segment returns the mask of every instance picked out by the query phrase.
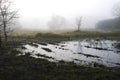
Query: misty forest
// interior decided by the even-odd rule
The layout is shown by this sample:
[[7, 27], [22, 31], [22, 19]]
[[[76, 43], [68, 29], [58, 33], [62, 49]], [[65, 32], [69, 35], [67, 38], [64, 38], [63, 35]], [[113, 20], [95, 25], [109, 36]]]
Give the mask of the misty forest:
[[120, 0], [0, 0], [0, 80], [120, 80]]

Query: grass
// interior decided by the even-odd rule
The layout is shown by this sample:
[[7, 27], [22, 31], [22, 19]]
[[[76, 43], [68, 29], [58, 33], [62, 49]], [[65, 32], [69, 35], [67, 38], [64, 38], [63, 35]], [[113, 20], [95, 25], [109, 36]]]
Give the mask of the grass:
[[76, 31], [72, 32], [67, 32], [66, 34], [70, 36], [81, 38], [94, 38], [107, 39], [120, 39], [120, 31], [105, 31], [107, 32], [101, 31], [83, 31], [79, 32]]
[[51, 42], [49, 43], [54, 42], [52, 43], [63, 41], [79, 40], [82, 39], [101, 39], [116, 40], [120, 40], [120, 31], [82, 31], [78, 32], [76, 31], [73, 31], [69, 32], [57, 33], [51, 32], [47, 32], [41, 33], [43, 32], [38, 32], [35, 34], [34, 35], [32, 34], [27, 33], [23, 35], [24, 34], [18, 35], [11, 35], [10, 37], [11, 39], [20, 40], [22, 39], [27, 41], [28, 43], [28, 41], [35, 42], [42, 42], [40, 41], [45, 42]]
[[[120, 78], [120, 68], [112, 68], [104, 67], [96, 63], [94, 65], [95, 67], [93, 68], [88, 66], [88, 67], [77, 65], [76, 64], [72, 62], [68, 62], [60, 61], [58, 63], [52, 62], [50, 62], [44, 59], [35, 58], [31, 57], [29, 53], [28, 53], [25, 55], [18, 56], [18, 54], [22, 54], [21, 52], [16, 50], [17, 47], [21, 47], [24, 49], [26, 48], [22, 47], [22, 44], [33, 42], [37, 42], [42, 43], [40, 44], [46, 45], [45, 43], [43, 44], [43, 42], [47, 42], [54, 43], [62, 41], [72, 40], [87, 39], [85, 38], [96, 39], [107, 39], [116, 40], [120, 40], [120, 36], [119, 31], [111, 32], [100, 32], [82, 31], [80, 32], [67, 32], [59, 34], [51, 33], [39, 33], [33, 36], [23, 36], [25, 35], [17, 36], [12, 36], [10, 37], [8, 42], [7, 43], [3, 42], [4, 43], [2, 47], [0, 49], [0, 80], [119, 80]], [[30, 44], [32, 45], [37, 47], [37, 45], [35, 44]], [[40, 56], [46, 56], [44, 55], [37, 55]]]

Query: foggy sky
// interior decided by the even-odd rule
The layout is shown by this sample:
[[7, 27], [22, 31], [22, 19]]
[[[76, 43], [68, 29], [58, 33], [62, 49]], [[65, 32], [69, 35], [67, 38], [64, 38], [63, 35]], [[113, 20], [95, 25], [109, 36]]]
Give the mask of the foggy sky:
[[82, 24], [82, 28], [94, 28], [96, 23], [101, 20], [104, 19], [106, 19], [114, 17], [111, 13], [111, 8], [112, 10], [113, 5], [119, 2], [120, 2], [119, 0], [14, 0], [14, 5], [16, 9], [19, 9], [19, 21], [20, 25], [22, 28], [35, 29], [39, 29], [43, 30], [46, 29], [50, 29], [48, 25], [47, 24], [51, 17], [55, 15], [59, 15], [65, 18], [66, 20], [66, 24], [63, 26], [62, 27], [66, 29], [75, 29], [76, 27], [75, 23], [76, 17], [82, 16], [83, 17]]

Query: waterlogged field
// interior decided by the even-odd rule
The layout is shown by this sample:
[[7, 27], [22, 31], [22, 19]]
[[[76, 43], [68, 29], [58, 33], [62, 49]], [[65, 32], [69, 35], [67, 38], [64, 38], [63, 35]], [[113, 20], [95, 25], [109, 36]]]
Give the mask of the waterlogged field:
[[23, 35], [17, 36], [19, 35], [9, 37], [9, 38], [8, 42], [3, 42], [3, 44], [1, 48], [0, 49], [0, 66], [1, 64], [0, 71], [0, 80], [52, 80], [102, 80], [119, 80], [120, 78], [120, 32], [100, 32], [102, 33], [96, 32], [91, 32], [83, 31], [81, 32], [67, 32], [59, 34], [51, 33], [39, 33], [35, 35]]
[[19, 55], [23, 55], [27, 54], [33, 57], [38, 58], [42, 58], [50, 61], [57, 62], [61, 61], [62, 59], [62, 61], [71, 62], [77, 63], [78, 65], [93, 66], [94, 63], [96, 63], [104, 65], [108, 67], [120, 67], [120, 50], [115, 47], [119, 42], [118, 41], [106, 40], [90, 40], [84, 39], [86, 40], [72, 41], [65, 41], [58, 43], [47, 43], [43, 42], [39, 43], [28, 43], [21, 46], [23, 47], [17, 49], [23, 52]]

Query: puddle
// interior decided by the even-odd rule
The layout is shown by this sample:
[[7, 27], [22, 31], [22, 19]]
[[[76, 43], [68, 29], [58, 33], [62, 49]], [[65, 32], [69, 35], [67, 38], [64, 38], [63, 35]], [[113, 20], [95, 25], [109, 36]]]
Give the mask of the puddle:
[[120, 67], [120, 51], [116, 48], [115, 48], [114, 44], [118, 43], [117, 41], [103, 40], [98, 41], [90, 40], [84, 40], [80, 41], [69, 41], [65, 42], [57, 43], [57, 46], [56, 44], [40, 43], [39, 44], [37, 43], [23, 45], [24, 49], [22, 49], [23, 55], [27, 52], [33, 53], [30, 55], [37, 58], [42, 58], [46, 59], [50, 61], [62, 61], [60, 60], [67, 61], [72, 61], [78, 64], [83, 64], [84, 66], [84, 62], [90, 63], [94, 62], [97, 63], [102, 64], [109, 67]]

